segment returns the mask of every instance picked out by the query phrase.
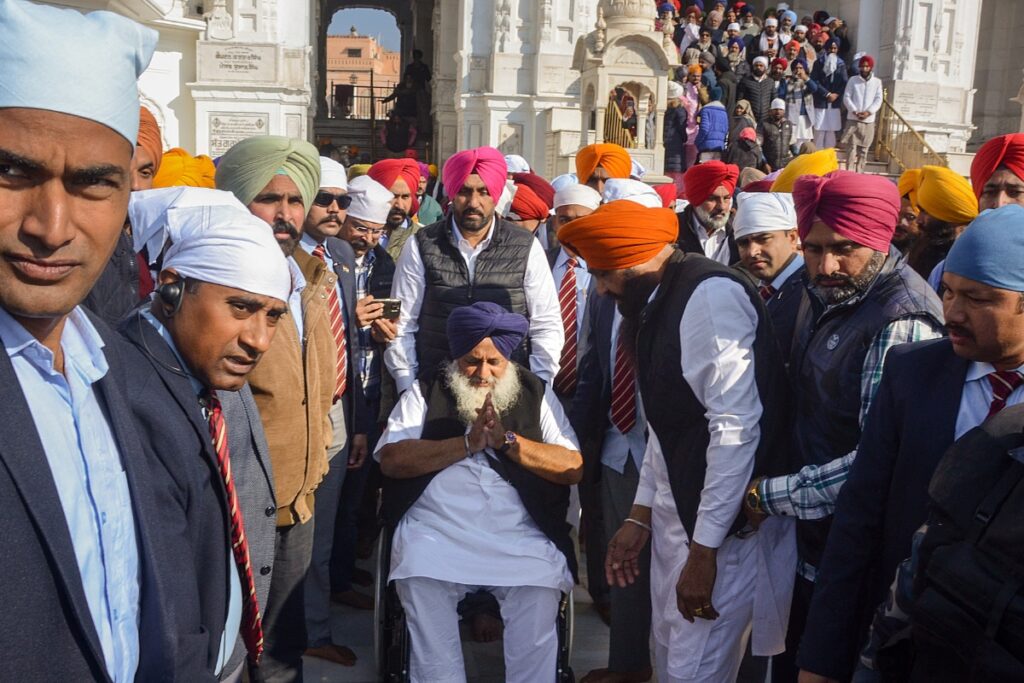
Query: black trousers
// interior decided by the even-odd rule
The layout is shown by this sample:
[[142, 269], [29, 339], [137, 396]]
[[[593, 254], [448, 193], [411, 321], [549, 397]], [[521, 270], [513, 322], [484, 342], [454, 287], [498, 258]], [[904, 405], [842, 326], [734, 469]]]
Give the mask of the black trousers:
[[268, 683], [298, 683], [302, 681], [302, 656], [307, 644], [304, 599], [304, 582], [311, 559], [315, 521], [311, 518], [307, 523], [278, 528], [275, 543], [275, 557], [272, 580], [266, 606], [263, 612], [264, 652], [259, 669], [262, 680]]

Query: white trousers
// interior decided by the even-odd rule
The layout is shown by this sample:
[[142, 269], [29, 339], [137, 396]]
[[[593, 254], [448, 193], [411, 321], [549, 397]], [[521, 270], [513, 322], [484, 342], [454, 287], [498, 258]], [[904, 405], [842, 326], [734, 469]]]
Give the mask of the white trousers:
[[[410, 674], [412, 683], [464, 683], [466, 679], [459, 629], [458, 603], [468, 593], [478, 591], [479, 587], [414, 576], [394, 582], [405, 613], [410, 635]], [[504, 626], [503, 645], [507, 683], [534, 683], [555, 682], [558, 649], [557, 612], [561, 594], [556, 588], [524, 587], [486, 587], [499, 604]]]

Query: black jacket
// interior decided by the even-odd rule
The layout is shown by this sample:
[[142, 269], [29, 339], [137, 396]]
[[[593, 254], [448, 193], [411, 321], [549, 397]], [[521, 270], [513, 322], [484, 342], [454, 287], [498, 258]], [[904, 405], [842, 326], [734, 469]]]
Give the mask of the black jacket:
[[764, 79], [759, 81], [750, 73], [739, 82], [737, 90], [737, 99], [745, 99], [750, 102], [752, 113], [756, 121], [760, 123], [770, 110], [770, 104], [775, 95], [777, 86], [776, 81], [766, 75]]

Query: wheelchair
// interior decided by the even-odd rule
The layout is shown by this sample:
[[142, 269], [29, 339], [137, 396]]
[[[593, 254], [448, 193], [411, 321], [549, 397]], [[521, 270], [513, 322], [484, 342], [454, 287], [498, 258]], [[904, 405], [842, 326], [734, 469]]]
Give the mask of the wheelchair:
[[[410, 637], [406, 624], [404, 611], [396, 590], [388, 581], [390, 569], [391, 531], [384, 525], [378, 540], [375, 583], [375, 620], [374, 649], [379, 681], [386, 683], [408, 683], [410, 679], [409, 669]], [[556, 667], [556, 683], [575, 683], [575, 677], [570, 665], [574, 632], [574, 606], [571, 592], [562, 594], [557, 614], [558, 652]]]

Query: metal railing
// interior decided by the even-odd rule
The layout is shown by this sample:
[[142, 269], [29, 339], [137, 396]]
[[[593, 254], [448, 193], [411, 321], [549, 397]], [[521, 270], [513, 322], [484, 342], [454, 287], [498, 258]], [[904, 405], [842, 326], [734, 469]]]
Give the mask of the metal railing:
[[636, 141], [632, 133], [623, 124], [623, 115], [614, 95], [610, 95], [604, 121], [604, 141], [614, 143], [626, 148], [632, 148], [636, 146]]
[[382, 85], [375, 84], [372, 70], [369, 74], [369, 84], [352, 83], [342, 80], [330, 81], [328, 94], [329, 118], [337, 118], [367, 120], [385, 120], [389, 110], [395, 107], [395, 101], [384, 103], [379, 100], [390, 97], [394, 89], [394, 84], [389, 82]]
[[893, 106], [889, 100], [887, 91], [883, 91], [883, 104], [878, 113], [875, 142], [875, 160], [887, 163], [893, 160], [901, 171], [926, 165], [948, 166], [946, 159], [934, 150], [925, 139]]

